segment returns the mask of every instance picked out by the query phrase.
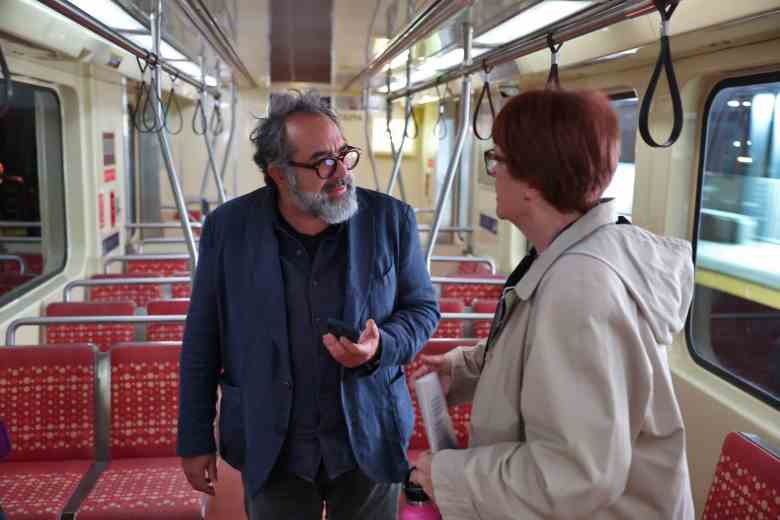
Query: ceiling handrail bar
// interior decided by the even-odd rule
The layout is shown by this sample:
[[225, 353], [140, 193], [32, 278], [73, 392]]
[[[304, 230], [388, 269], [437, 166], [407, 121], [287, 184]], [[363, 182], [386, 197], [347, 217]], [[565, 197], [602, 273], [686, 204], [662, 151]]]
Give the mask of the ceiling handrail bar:
[[[149, 55], [149, 50], [142, 47], [128, 38], [122, 33], [112, 28], [68, 2], [61, 0], [37, 0], [41, 3], [74, 22], [80, 26], [115, 45], [139, 59], [144, 59]], [[162, 69], [172, 75], [178, 73], [180, 79], [197, 88], [202, 88], [202, 83], [190, 76], [179, 71], [165, 60], [160, 59], [159, 64]]]
[[[188, 215], [186, 204], [180, 182], [175, 167], [171, 152], [167, 133], [164, 128], [163, 121], [163, 109], [161, 101], [160, 66], [155, 64], [152, 70], [154, 87], [156, 98], [154, 104], [154, 112], [159, 129], [157, 133], [160, 147], [169, 181], [179, 215]], [[162, 0], [156, 0], [155, 5], [155, 10], [150, 17], [152, 32], [153, 52], [156, 56], [160, 56], [161, 30]], [[190, 266], [193, 278], [198, 259], [198, 254], [192, 230], [191, 223], [187, 217], [180, 220], [190, 258]]]
[[139, 277], [127, 276], [129, 277], [76, 279], [69, 281], [65, 286], [63, 290], [63, 302], [69, 302], [72, 290], [78, 287], [92, 287], [122, 285], [169, 285], [179, 283], [190, 283], [190, 276], [152, 277]]
[[656, 11], [652, 0], [625, 0], [616, 4], [597, 4], [587, 9], [541, 29], [531, 34], [500, 46], [481, 55], [478, 62], [451, 69], [442, 73], [439, 77], [419, 82], [407, 88], [400, 89], [388, 94], [388, 100], [394, 100], [432, 88], [438, 83], [446, 83], [477, 72], [484, 66], [493, 67], [515, 60], [541, 50], [548, 48], [547, 39], [548, 33], [555, 32], [557, 42], [564, 42], [595, 31], [619, 22], [635, 18]]
[[348, 81], [342, 90], [347, 90], [356, 83], [363, 83], [368, 79], [378, 73], [391, 61], [396, 57], [429, 34], [445, 21], [449, 19], [463, 9], [474, 4], [475, 0], [430, 0], [421, 7], [416, 14], [399, 32], [388, 44], [384, 51], [375, 58], [358, 74]]
[[77, 324], [81, 323], [102, 324], [140, 324], [163, 323], [184, 323], [186, 320], [186, 315], [135, 315], [133, 316], [67, 316], [24, 318], [20, 318], [11, 322], [6, 329], [5, 345], [12, 346], [16, 345], [16, 332], [19, 328], [27, 326], [46, 325]]
[[[459, 121], [454, 150], [449, 162], [441, 192], [437, 202], [434, 218], [426, 248], [425, 259], [427, 269], [430, 273], [430, 264], [439, 230], [442, 226], [443, 211], [447, 199], [450, 195], [455, 175], [470, 127], [469, 123], [471, 99], [471, 75], [464, 75], [462, 80]], [[468, 23], [463, 23], [463, 40], [464, 62], [466, 66], [472, 65], [473, 26]]]
[[0, 254], [0, 262], [10, 261], [11, 262], [16, 262], [19, 266], [19, 272], [18, 274], [22, 275], [26, 274], [27, 267], [25, 261], [21, 256], [10, 254]]

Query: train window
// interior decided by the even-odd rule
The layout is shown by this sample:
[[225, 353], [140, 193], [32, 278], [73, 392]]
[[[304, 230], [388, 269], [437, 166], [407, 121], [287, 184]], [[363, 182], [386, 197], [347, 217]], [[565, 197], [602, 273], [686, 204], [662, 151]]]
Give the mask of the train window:
[[53, 90], [15, 81], [8, 111], [0, 117], [0, 307], [64, 268], [66, 250], [64, 184], [62, 149], [62, 125], [60, 107], [57, 95]]
[[725, 81], [716, 86], [707, 103], [698, 197], [695, 246], [696, 268], [695, 296], [688, 331], [692, 354], [701, 364], [776, 407], [780, 406], [780, 75], [774, 74]]
[[619, 204], [618, 211], [622, 215], [631, 217], [634, 197], [635, 163], [635, 149], [637, 129], [638, 107], [638, 99], [634, 93], [628, 93], [611, 96], [611, 104], [618, 114], [621, 138], [621, 147], [618, 165], [612, 181], [605, 192], [603, 197], [615, 198]]

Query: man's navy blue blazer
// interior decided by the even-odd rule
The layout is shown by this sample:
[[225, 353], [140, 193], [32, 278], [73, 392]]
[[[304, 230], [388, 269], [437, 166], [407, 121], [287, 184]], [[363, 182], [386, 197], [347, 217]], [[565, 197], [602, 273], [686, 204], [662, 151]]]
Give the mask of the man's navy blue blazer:
[[[264, 485], [281, 449], [288, 428], [294, 391], [309, 391], [296, 386], [288, 345], [288, 323], [278, 245], [273, 224], [277, 198], [272, 188], [262, 188], [224, 204], [209, 215], [202, 230], [199, 259], [185, 328], [180, 370], [180, 402], [177, 451], [180, 456], [194, 456], [216, 452], [213, 427], [218, 384], [222, 391], [219, 425], [219, 452], [226, 461], [240, 470], [253, 495]], [[409, 465], [405, 453], [415, 421], [402, 366], [411, 362], [436, 327], [440, 315], [420, 244], [414, 214], [409, 206], [387, 195], [357, 188], [358, 212], [347, 222], [348, 248], [343, 320], [361, 330], [368, 318], [373, 318], [380, 328], [382, 351], [376, 371], [341, 369], [341, 399], [351, 446], [361, 470], [374, 481], [402, 482]]]

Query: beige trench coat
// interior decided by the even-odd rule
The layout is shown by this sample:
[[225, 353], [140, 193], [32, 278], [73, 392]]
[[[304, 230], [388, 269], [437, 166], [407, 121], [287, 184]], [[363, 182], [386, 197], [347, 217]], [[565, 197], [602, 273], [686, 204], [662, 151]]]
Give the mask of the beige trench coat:
[[440, 451], [433, 456], [432, 471], [434, 495], [445, 520], [472, 519], [487, 520], [553, 518], [620, 519], [693, 519], [694, 512], [687, 464], [683, 421], [672, 385], [666, 349], [683, 326], [692, 295], [693, 277], [690, 243], [681, 240], [656, 236], [634, 225], [616, 225], [615, 203], [605, 202], [593, 209], [568, 228], [540, 255], [514, 289], [518, 299], [482, 364], [485, 344], [448, 352], [454, 378], [448, 399], [451, 404], [473, 401], [469, 449]]

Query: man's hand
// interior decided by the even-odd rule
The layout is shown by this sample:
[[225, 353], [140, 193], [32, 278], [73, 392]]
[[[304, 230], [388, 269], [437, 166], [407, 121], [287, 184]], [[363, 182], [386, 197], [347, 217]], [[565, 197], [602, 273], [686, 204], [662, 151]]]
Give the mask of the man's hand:
[[339, 363], [345, 367], [350, 368], [354, 368], [364, 364], [372, 359], [376, 353], [379, 347], [380, 337], [379, 330], [373, 319], [369, 319], [356, 344], [344, 337], [338, 338], [329, 333], [322, 337], [325, 346], [333, 358]]
[[215, 484], [218, 479], [216, 453], [190, 457], [181, 457], [181, 463], [186, 477], [193, 489], [211, 495], [215, 495]]
[[413, 482], [421, 486], [432, 502], [435, 502], [435, 498], [433, 492], [431, 469], [433, 454], [429, 451], [425, 451], [419, 455], [415, 463], [414, 469], [411, 473], [409, 479]]

